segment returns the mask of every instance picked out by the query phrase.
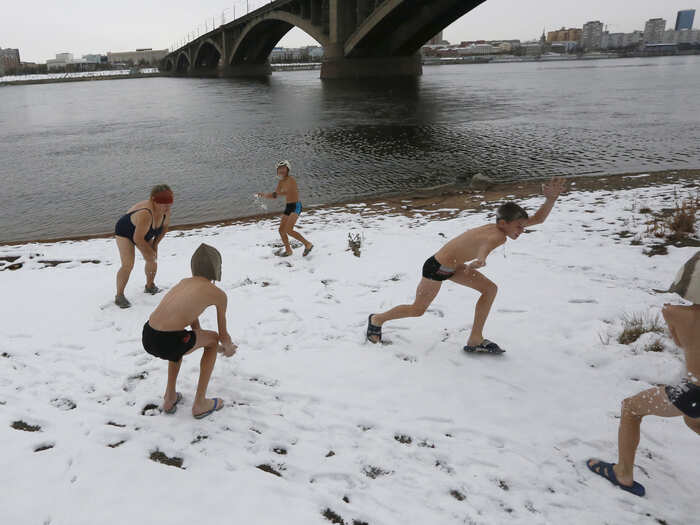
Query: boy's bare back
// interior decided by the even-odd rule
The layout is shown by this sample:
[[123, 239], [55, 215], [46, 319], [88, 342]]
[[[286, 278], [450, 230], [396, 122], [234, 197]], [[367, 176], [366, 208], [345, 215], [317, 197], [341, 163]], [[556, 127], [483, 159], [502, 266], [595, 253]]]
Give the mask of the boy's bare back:
[[435, 255], [436, 259], [443, 265], [450, 268], [456, 268], [467, 261], [471, 261], [475, 259], [485, 260], [486, 256], [495, 248], [505, 243], [506, 239], [506, 235], [500, 230], [496, 224], [490, 224], [471, 229], [454, 238], [444, 245]]
[[226, 296], [224, 292], [208, 280], [202, 277], [193, 277], [183, 279], [167, 293], [149, 318], [149, 323], [153, 329], [163, 331], [174, 331], [181, 330], [192, 324], [208, 306], [219, 304], [226, 301]]

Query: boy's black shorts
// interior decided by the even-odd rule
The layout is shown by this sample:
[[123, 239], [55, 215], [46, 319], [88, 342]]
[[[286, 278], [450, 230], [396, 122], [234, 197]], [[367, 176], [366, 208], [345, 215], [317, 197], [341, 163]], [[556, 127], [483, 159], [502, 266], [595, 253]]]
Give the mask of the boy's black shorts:
[[425, 261], [422, 271], [422, 276], [428, 279], [436, 281], [443, 281], [449, 279], [454, 275], [455, 271], [454, 269], [445, 267], [441, 265], [434, 256], [433, 256]]
[[156, 357], [175, 362], [179, 362], [182, 356], [194, 347], [196, 342], [196, 333], [187, 330], [175, 331], [160, 331], [153, 329], [147, 321], [143, 326], [142, 338], [143, 348], [150, 354]]
[[690, 382], [684, 381], [677, 385], [665, 386], [666, 393], [671, 403], [679, 409], [682, 413], [691, 418], [700, 418], [700, 386]]

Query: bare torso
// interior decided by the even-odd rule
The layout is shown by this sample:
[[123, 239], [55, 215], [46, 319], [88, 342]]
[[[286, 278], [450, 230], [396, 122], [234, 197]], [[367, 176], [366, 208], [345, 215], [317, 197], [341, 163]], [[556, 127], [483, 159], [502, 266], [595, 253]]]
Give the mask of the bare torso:
[[224, 293], [208, 280], [202, 277], [192, 277], [183, 279], [166, 294], [149, 319], [149, 323], [153, 329], [161, 331], [175, 331], [182, 330], [193, 323], [207, 307], [216, 303], [219, 295]]
[[436, 258], [441, 265], [454, 269], [463, 264], [467, 261], [471, 261], [480, 257], [486, 257], [490, 251], [506, 242], [506, 235], [500, 230], [496, 224], [489, 224], [469, 230], [454, 238], [444, 245], [435, 255]]
[[276, 192], [281, 195], [285, 195], [287, 203], [293, 203], [299, 201], [299, 194], [297, 184], [294, 178], [290, 175], [288, 175], [278, 183]]

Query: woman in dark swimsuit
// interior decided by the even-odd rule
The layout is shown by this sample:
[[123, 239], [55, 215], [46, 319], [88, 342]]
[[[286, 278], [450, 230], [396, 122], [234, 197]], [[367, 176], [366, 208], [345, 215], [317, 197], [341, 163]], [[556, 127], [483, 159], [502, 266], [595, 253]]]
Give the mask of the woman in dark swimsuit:
[[173, 191], [166, 185], [157, 185], [152, 189], [150, 198], [131, 207], [128, 212], [119, 219], [115, 227], [115, 236], [121, 259], [121, 266], [117, 274], [117, 291], [115, 299], [115, 304], [122, 308], [127, 308], [131, 305], [124, 295], [125, 288], [134, 265], [135, 253], [135, 248], [139, 249], [146, 262], [145, 267], [146, 278], [145, 293], [156, 294], [159, 290], [153, 281], [157, 270], [157, 255], [158, 245], [168, 230], [170, 221], [170, 209], [173, 202]]

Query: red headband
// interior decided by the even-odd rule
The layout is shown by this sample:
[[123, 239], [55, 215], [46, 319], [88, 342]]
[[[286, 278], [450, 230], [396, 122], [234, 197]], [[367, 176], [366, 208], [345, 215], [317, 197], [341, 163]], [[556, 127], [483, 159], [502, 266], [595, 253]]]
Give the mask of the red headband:
[[174, 199], [173, 200], [173, 195], [172, 191], [168, 190], [163, 190], [156, 193], [152, 196], [152, 200], [159, 204], [172, 204]]

